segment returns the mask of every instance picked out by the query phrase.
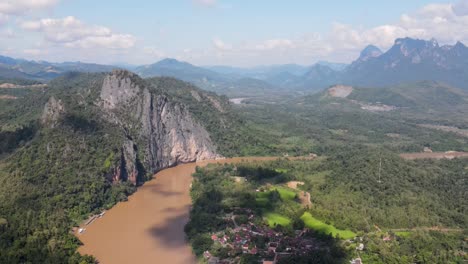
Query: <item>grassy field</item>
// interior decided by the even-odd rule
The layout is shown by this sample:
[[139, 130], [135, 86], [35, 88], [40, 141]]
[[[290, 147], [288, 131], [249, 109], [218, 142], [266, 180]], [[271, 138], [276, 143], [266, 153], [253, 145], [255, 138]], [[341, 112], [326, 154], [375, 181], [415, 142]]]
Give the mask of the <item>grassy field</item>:
[[275, 189], [279, 192], [280, 196], [283, 201], [289, 200], [293, 200], [295, 198], [296, 194], [297, 193], [288, 188], [281, 187], [277, 187], [273, 189]]
[[411, 232], [409, 231], [398, 231], [394, 233], [396, 234], [394, 235], [400, 236], [398, 237], [403, 237], [405, 238], [410, 236], [411, 234]]
[[257, 196], [256, 200], [256, 204], [261, 207], [265, 207], [268, 203], [269, 201], [267, 197], [259, 197]]
[[279, 192], [280, 196], [283, 201], [292, 200], [296, 197], [296, 192], [288, 188], [284, 187], [275, 187], [267, 191], [261, 192], [257, 192], [256, 195], [257, 201], [261, 201], [262, 203], [265, 199], [267, 200], [269, 195], [272, 190], [276, 190]]
[[270, 227], [274, 227], [276, 223], [276, 225], [286, 226], [290, 225], [291, 221], [290, 219], [279, 214], [270, 212], [265, 214], [264, 215]]
[[355, 233], [349, 230], [340, 230], [331, 225], [329, 225], [313, 217], [310, 213], [306, 212], [301, 216], [301, 218], [306, 226], [307, 227], [315, 230], [321, 232], [328, 234], [332, 233], [331, 234], [336, 237], [338, 234], [341, 238], [345, 239], [349, 239], [355, 237], [356, 235]]

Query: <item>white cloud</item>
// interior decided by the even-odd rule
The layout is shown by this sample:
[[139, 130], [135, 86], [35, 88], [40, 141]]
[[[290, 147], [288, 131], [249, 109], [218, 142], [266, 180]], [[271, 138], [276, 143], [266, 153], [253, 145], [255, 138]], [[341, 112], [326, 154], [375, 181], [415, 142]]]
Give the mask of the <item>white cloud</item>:
[[99, 47], [115, 49], [127, 49], [133, 47], [135, 44], [136, 40], [134, 36], [127, 34], [119, 34], [112, 32], [109, 28], [101, 26], [89, 25], [86, 24], [72, 16], [69, 16], [62, 19], [54, 19], [48, 18], [35, 21], [26, 21], [20, 24], [20, 27], [26, 30], [40, 32], [44, 35], [45, 40], [52, 43], [61, 44], [66, 47], [73, 48], [90, 48]]
[[8, 28], [6, 29], [1, 32], [0, 33], [0, 37], [11, 39], [16, 38], [16, 35], [12, 28]]
[[269, 39], [255, 46], [255, 49], [260, 50], [265, 50], [282, 49], [293, 48], [294, 46], [293, 41], [288, 39]]
[[468, 42], [468, 16], [454, 13], [456, 9], [450, 4], [429, 4], [412, 14], [403, 14], [396, 23], [377, 26], [372, 28], [356, 28], [350, 25], [335, 23], [332, 28], [331, 32], [324, 38], [324, 44], [329, 43], [332, 47], [333, 52], [348, 52], [347, 58], [352, 59], [365, 46], [369, 44], [373, 44], [385, 49], [393, 45], [396, 38], [410, 37], [414, 38], [427, 39], [435, 38], [440, 42], [444, 44], [452, 44], [457, 41]]
[[455, 14], [459, 16], [464, 16], [468, 15], [468, 0], [461, 0], [459, 1], [453, 5], [452, 4], [452, 9]]
[[213, 40], [213, 44], [215, 48], [219, 51], [227, 51], [232, 50], [232, 46], [227, 44], [220, 39], [218, 38], [214, 38]]
[[1, 26], [7, 23], [9, 19], [8, 15], [7, 15], [0, 13], [0, 26]]
[[258, 63], [262, 64], [295, 62], [311, 64], [316, 60], [332, 60], [344, 62], [349, 62], [356, 59], [362, 49], [369, 44], [373, 44], [383, 49], [390, 48], [394, 43], [395, 39], [406, 37], [425, 39], [435, 38], [442, 44], [452, 44], [459, 40], [468, 44], [468, 0], [464, 0], [453, 4], [429, 4], [410, 14], [403, 14], [396, 22], [368, 28], [354, 26], [336, 22], [331, 25], [331, 30], [325, 34], [311, 33], [291, 38], [279, 38], [256, 41], [247, 41], [236, 43], [227, 43], [218, 38], [212, 40], [215, 53], [209, 53], [199, 60], [214, 60], [220, 63], [227, 63], [232, 62], [242, 64]]
[[2, 0], [0, 3], [0, 13], [14, 15], [21, 15], [30, 11], [49, 8], [54, 6], [58, 4], [59, 0]]
[[217, 5], [217, 0], [191, 0], [196, 4], [202, 6], [208, 7], [212, 7]]

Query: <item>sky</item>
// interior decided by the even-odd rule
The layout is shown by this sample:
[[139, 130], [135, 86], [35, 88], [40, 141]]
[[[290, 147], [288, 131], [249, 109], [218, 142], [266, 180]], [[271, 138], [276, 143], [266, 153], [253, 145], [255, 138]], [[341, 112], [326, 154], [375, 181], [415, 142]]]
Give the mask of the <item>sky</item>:
[[36, 60], [44, 60], [56, 62], [71, 61], [92, 62], [106, 64], [131, 64], [135, 65], [150, 64], [169, 57], [200, 65], [226, 65], [246, 67], [262, 65], [295, 63], [309, 65], [321, 60], [348, 63], [357, 58], [364, 47], [373, 44], [384, 50], [391, 47], [396, 38], [407, 37], [426, 39], [436, 38], [440, 44], [453, 44], [458, 40], [468, 45], [468, 0], [427, 1], [423, 0], [400, 0], [386, 1], [364, 0], [345, 1], [331, 0], [324, 1], [306, 0], [131, 0], [0, 0], [0, 55]]

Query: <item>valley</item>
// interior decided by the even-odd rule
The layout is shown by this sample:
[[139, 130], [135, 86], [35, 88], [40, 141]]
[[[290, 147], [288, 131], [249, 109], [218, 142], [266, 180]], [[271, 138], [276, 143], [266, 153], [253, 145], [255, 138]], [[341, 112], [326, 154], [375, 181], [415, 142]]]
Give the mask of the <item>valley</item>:
[[[216, 161], [207, 161], [185, 164], [163, 170], [155, 175], [153, 179], [147, 182], [139, 188], [137, 192], [129, 197], [128, 201], [119, 203], [111, 209], [107, 211], [105, 215], [89, 225], [83, 225], [85, 232], [75, 234], [83, 244], [78, 250], [81, 254], [87, 254], [95, 256], [100, 263], [127, 263], [131, 262], [146, 263], [153, 263], [157, 261], [168, 263], [196, 263], [196, 259], [192, 254], [191, 250], [185, 239], [184, 226], [189, 220], [188, 216], [191, 205], [191, 199], [189, 193], [192, 175], [195, 171], [195, 167], [202, 166], [212, 163], [232, 163], [274, 159], [273, 158], [250, 157], [241, 158], [223, 159]], [[115, 248], [126, 248], [126, 250], [116, 252]]]
[[[463, 78], [465, 45], [441, 46], [436, 42], [399, 38], [386, 53], [373, 46], [365, 48], [355, 61], [348, 65], [321, 62], [308, 66], [286, 64], [243, 68], [223, 66], [198, 66], [172, 58], [126, 70], [106, 65], [83, 63], [51, 63], [0, 57], [0, 104], [0, 263], [69, 263], [258, 263], [272, 261], [276, 263], [347, 263], [359, 259], [364, 263], [460, 263], [468, 259], [465, 250], [467, 210], [468, 95]], [[87, 225], [85, 219], [106, 212]]]

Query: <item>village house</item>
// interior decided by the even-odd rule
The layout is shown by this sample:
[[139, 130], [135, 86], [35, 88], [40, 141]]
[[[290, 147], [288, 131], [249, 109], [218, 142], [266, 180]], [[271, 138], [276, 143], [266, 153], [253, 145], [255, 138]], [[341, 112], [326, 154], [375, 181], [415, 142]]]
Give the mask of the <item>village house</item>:
[[361, 258], [358, 258], [354, 259], [351, 261], [350, 260], [350, 264], [362, 264], [362, 262]]

